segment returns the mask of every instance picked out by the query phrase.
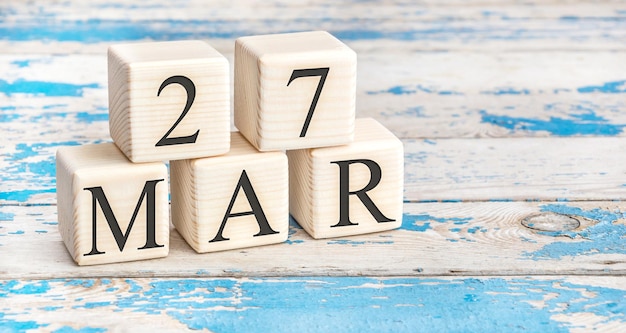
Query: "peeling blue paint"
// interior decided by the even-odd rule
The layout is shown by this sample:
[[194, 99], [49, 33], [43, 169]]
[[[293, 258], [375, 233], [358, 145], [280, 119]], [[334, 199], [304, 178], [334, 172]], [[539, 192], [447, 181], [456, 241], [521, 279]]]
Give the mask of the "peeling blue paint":
[[17, 66], [18, 68], [22, 68], [29, 67], [31, 62], [31, 60], [17, 60], [13, 61], [9, 64]]
[[334, 31], [333, 33], [337, 38], [345, 40], [376, 40], [381, 39], [404, 40], [412, 40], [416, 38], [416, 32], [408, 30], [404, 31], [383, 32], [376, 30], [365, 30], [353, 29], [355, 30]]
[[524, 253], [525, 256], [535, 260], [546, 259], [560, 259], [564, 257], [586, 256], [590, 255], [605, 254], [619, 254], [626, 255], [626, 226], [616, 222], [620, 219], [624, 218], [625, 214], [619, 211], [609, 211], [598, 208], [586, 211], [580, 208], [556, 204], [549, 204], [541, 207], [541, 211], [546, 212], [550, 212], [572, 216], [579, 216], [596, 222], [582, 230], [546, 232], [537, 232], [541, 235], [556, 237], [566, 237], [570, 239], [569, 241], [556, 241], [545, 245], [539, 250]]
[[101, 88], [97, 83], [85, 84], [74, 84], [59, 82], [31, 81], [20, 79], [10, 83], [4, 80], [0, 79], [0, 92], [8, 96], [11, 96], [15, 94], [27, 94], [50, 97], [82, 97], [85, 89], [90, 88], [94, 89]]
[[[198, 330], [241, 332], [315, 332], [319, 331], [348, 332], [378, 331], [413, 332], [422, 330], [430, 332], [449, 331], [499, 331], [504, 328], [508, 332], [567, 332], [574, 327], [570, 323], [554, 320], [556, 314], [571, 316], [584, 313], [596, 315], [600, 324], [626, 324], [626, 290], [575, 284], [562, 279], [498, 278], [470, 278], [448, 279], [418, 278], [303, 277], [299, 278], [205, 279], [170, 279], [150, 281], [146, 288], [135, 288], [131, 280], [117, 281], [119, 288], [131, 291], [122, 294], [112, 290], [98, 294], [98, 302], [91, 299], [76, 299], [77, 306], [86, 310], [103, 307], [113, 312], [130, 311], [148, 316], [165, 314], [191, 329]], [[14, 321], [13, 314], [0, 312], [0, 328], [8, 329], [45, 327], [46, 323]], [[82, 294], [91, 288], [81, 280], [51, 280], [51, 284], [70, 285], [85, 289], [75, 291]], [[32, 293], [43, 301], [52, 299], [59, 292], [35, 288]], [[42, 282], [27, 282], [5, 281], [0, 286], [0, 292], [6, 290], [3, 284], [18, 285]], [[100, 332], [100, 328], [87, 327], [78, 332]]]
[[54, 109], [59, 108], [65, 108], [69, 106], [66, 104], [50, 104], [52, 105], [47, 105], [43, 106], [43, 109], [46, 110]]
[[455, 225], [460, 225], [469, 223], [472, 219], [471, 217], [465, 218], [459, 218], [455, 217], [451, 218], [441, 218], [425, 214], [414, 215], [410, 214], [404, 214], [401, 229], [413, 231], [423, 232], [427, 230], [432, 229], [430, 222], [447, 223], [451, 223]]
[[[14, 219], [15, 214], [11, 212], [3, 212], [0, 210], [0, 217], [0, 221], [13, 221]], [[1, 208], [3, 208], [4, 207], [0, 207], [1, 210]]]
[[505, 87], [507, 88], [498, 88], [492, 91], [482, 91], [481, 94], [497, 95], [529, 95], [530, 91], [527, 89], [517, 89], [509, 87]]
[[126, 279], [125, 282], [129, 284], [131, 288], [129, 290], [130, 293], [136, 293], [142, 291], [143, 289], [141, 286], [131, 279]]
[[402, 228], [404, 229], [421, 232], [432, 229], [430, 222], [425, 222], [420, 225], [416, 224], [414, 224], [410, 229], [408, 228]]
[[417, 90], [410, 88], [399, 86], [395, 86], [386, 90], [380, 91], [368, 91], [367, 94], [371, 95], [375, 95], [384, 93], [388, 93], [396, 95], [414, 94], [417, 93]]
[[472, 221], [472, 217], [462, 218], [457, 217], [447, 218], [441, 218], [432, 216], [428, 214], [412, 215], [404, 213], [402, 229], [420, 232], [424, 232], [433, 229], [431, 222], [435, 222], [445, 224], [447, 224], [448, 231], [454, 234], [454, 238], [446, 238], [446, 241], [455, 243], [460, 241], [469, 242], [475, 242], [475, 240], [465, 237], [461, 237], [464, 231], [470, 234], [474, 234], [478, 232], [484, 233], [488, 231], [485, 228], [478, 226], [466, 228], [465, 225]]
[[65, 284], [65, 286], [73, 286], [77, 287], [80, 286], [86, 288], [90, 288], [94, 286], [97, 280], [93, 279], [74, 279], [72, 280], [68, 280]]
[[327, 242], [328, 245], [346, 245], [357, 246], [371, 244], [378, 244], [387, 245], [394, 244], [394, 242], [392, 241], [358, 241], [342, 239], [337, 239], [339, 240], [332, 240]]
[[44, 280], [40, 281], [29, 281], [25, 282], [14, 280], [9, 280], [7, 281], [0, 281], [0, 298], [5, 298], [11, 295], [31, 295], [42, 294], [48, 292], [51, 288], [50, 283]]
[[86, 302], [82, 305], [77, 305], [72, 307], [75, 309], [83, 308], [88, 309], [92, 309], [96, 308], [107, 307], [111, 305], [112, 303], [108, 301], [103, 301], [105, 302]]
[[563, 136], [588, 135], [609, 136], [620, 135], [626, 125], [620, 124], [613, 124], [604, 118], [593, 114], [571, 115], [573, 119], [567, 119], [556, 117], [551, 117], [547, 120], [491, 114], [483, 110], [480, 111], [482, 123], [488, 123], [514, 131], [541, 131], [548, 132], [554, 135]]
[[56, 178], [56, 171], [55, 156], [50, 156], [46, 159], [41, 161], [35, 162], [28, 162], [28, 172], [41, 176], [52, 178]]
[[490, 199], [487, 201], [492, 202], [512, 202], [515, 200], [508, 198], [492, 198], [494, 199]]
[[304, 241], [305, 240], [297, 239], [296, 240], [292, 239], [292, 236], [303, 229], [291, 215], [289, 217], [289, 225], [288, 238], [285, 243], [290, 245], [303, 243]]
[[[25, 202], [35, 195], [56, 192], [55, 180], [56, 172], [55, 159], [54, 155], [45, 151], [61, 146], [73, 146], [81, 143], [74, 141], [68, 141], [66, 142], [52, 142], [27, 144], [23, 143], [19, 143], [15, 145], [15, 152], [8, 154], [6, 160], [10, 164], [4, 169], [7, 173], [4, 180], [21, 180], [25, 177], [33, 179], [37, 179], [36, 188], [6, 191], [0, 192], [0, 200], [8, 201]], [[49, 155], [44, 160], [38, 160], [42, 154]]]
[[[489, 40], [552, 39], [556, 36], [580, 41], [590, 37], [579, 32], [580, 28], [572, 30], [572, 23], [591, 22], [596, 25], [603, 22], [611, 23], [594, 28], [603, 32], [600, 36], [611, 40], [618, 37], [611, 33], [617, 29], [614, 25], [624, 22], [620, 16], [588, 17], [565, 16], [555, 21], [568, 29], [566, 33], [552, 29], [525, 29], [519, 25], [500, 27], [496, 29], [474, 26], [460, 23], [457, 17], [450, 15], [440, 18], [428, 28], [417, 29], [410, 25], [402, 25], [395, 29], [378, 29], [362, 28], [379, 24], [380, 20], [361, 18], [345, 19], [314, 15], [304, 18], [290, 20], [266, 18], [261, 22], [255, 20], [242, 22], [217, 19], [143, 19], [138, 21], [118, 19], [87, 19], [73, 20], [57, 17], [55, 12], [50, 12], [43, 9], [38, 12], [35, 19], [28, 20], [23, 18], [12, 20], [12, 24], [0, 26], [0, 39], [11, 41], [31, 41], [31, 40], [90, 43], [137, 40], [170, 40], [193, 39], [232, 39], [248, 35], [296, 31], [302, 31], [302, 26], [315, 27], [323, 27], [338, 38], [346, 40], [377, 40], [384, 39], [405, 41], [426, 40], [448, 41], [459, 40], [463, 42]], [[504, 21], [526, 21], [528, 17], [510, 17], [504, 14], [494, 14], [485, 17], [493, 16]], [[150, 10], [155, 6], [143, 6], [137, 7], [125, 6], [135, 10]], [[423, 10], [412, 12], [418, 17], [425, 14]], [[0, 17], [8, 14], [6, 10], [0, 13]], [[116, 7], [101, 7], [122, 10]], [[454, 21], [455, 24], [446, 24]]]
[[479, 226], [475, 226], [477, 227], [472, 227], [467, 230], [468, 232], [474, 234], [478, 232], [479, 230], [482, 234], [483, 233], [487, 232], [487, 229], [484, 228]]
[[49, 312], [55, 311], [61, 309], [63, 309], [63, 306], [47, 306], [40, 308], [45, 311], [51, 311]]
[[106, 332], [107, 330], [108, 329], [102, 328], [83, 327], [78, 329], [77, 329], [67, 326], [65, 326], [52, 332], [54, 333], [97, 333]]
[[598, 86], [587, 86], [581, 87], [577, 89], [579, 93], [592, 93], [596, 92], [601, 93], [626, 93], [626, 80], [617, 81], [607, 82], [602, 85]]
[[553, 88], [553, 93], [556, 94], [558, 94], [562, 92], [571, 92], [571, 89], [565, 88], [555, 88], [554, 90]]
[[19, 320], [15, 320], [7, 318], [7, 314], [0, 312], [0, 332], [24, 332], [30, 330], [37, 330], [47, 326], [49, 325], [43, 325], [31, 320], [23, 321]]
[[[618, 301], [624, 298], [624, 291], [602, 288], [590, 288], [569, 284], [565, 290], [554, 286], [554, 281], [536, 281], [492, 279], [466, 279], [448, 280], [402, 278], [385, 280], [365, 278], [315, 278], [303, 280], [292, 280], [282, 279], [273, 283], [260, 283], [256, 280], [238, 283], [229, 288], [227, 292], [215, 293], [217, 281], [184, 281], [184, 286], [168, 284], [153, 284], [150, 294], [136, 299], [133, 303], [163, 301], [171, 307], [167, 314], [187, 325], [191, 329], [207, 329], [217, 331], [261, 332], [274, 331], [376, 331], [412, 332], [421, 327], [431, 331], [486, 331], [497, 330], [507, 327], [507, 331], [545, 331], [549, 326], [551, 331], [567, 331], [568, 324], [551, 321], [551, 317], [555, 312], [582, 313], [590, 311], [611, 320], [624, 321], [624, 305]], [[528, 301], [544, 301], [544, 295], [552, 292], [558, 297], [545, 301], [547, 309], [538, 309], [530, 305]], [[180, 301], [180, 292], [185, 293], [184, 297], [200, 297], [218, 302]], [[558, 305], [571, 299], [581, 299], [575, 306], [576, 312]], [[224, 311], [206, 311], [205, 309], [219, 304], [225, 307]], [[598, 293], [594, 298], [583, 293], [585, 289], [592, 289]], [[244, 293], [239, 296], [233, 293], [233, 286]], [[142, 305], [134, 311], [147, 312]], [[377, 304], [378, 308], [362, 305]]]
[[109, 119], [109, 114], [107, 113], [96, 113], [80, 112], [76, 114], [76, 118], [79, 123], [87, 123], [89, 124], [100, 121], [108, 121]]
[[2, 112], [1, 114], [0, 112], [0, 123], [6, 123], [14, 121], [17, 119], [18, 119], [22, 116], [20, 114], [16, 113], [12, 113], [10, 114]]
[[234, 38], [254, 34], [245, 30], [239, 29], [231, 24], [225, 27], [225, 23], [231, 23], [226, 21], [214, 20], [143, 20], [139, 23], [125, 20], [110, 20], [90, 19], [72, 21], [42, 20], [38, 22], [23, 22], [13, 24], [9, 27], [0, 27], [0, 39], [14, 41], [25, 41], [36, 40], [70, 42], [74, 41], [87, 44], [91, 43], [149, 39], [154, 40], [171, 40], [217, 38]]
[[[617, 22], [622, 22], [623, 18], [615, 16], [577, 16], [567, 15], [559, 18], [559, 20], [564, 21], [570, 21], [576, 23], [580, 21], [594, 21]], [[619, 11], [615, 11], [618, 13], [619, 15]]]
[[420, 85], [413, 86], [394, 86], [385, 90], [373, 91], [367, 91], [367, 95], [389, 94], [398, 95], [411, 95], [416, 93], [421, 92], [429, 94], [448, 95], [463, 95], [462, 93], [449, 90], [442, 90], [435, 88], [427, 87]]
[[520, 237], [523, 242], [532, 243], [539, 243], [536, 240], [525, 237]]
[[47, 189], [29, 190], [22, 190], [4, 191], [0, 192], [0, 201], [8, 201], [25, 202], [29, 200], [33, 196], [38, 194], [49, 193], [55, 193], [57, 188], [45, 188]]
[[410, 107], [404, 110], [393, 113], [392, 116], [399, 116], [423, 118], [426, 118], [427, 116], [424, 112], [424, 108], [421, 106], [413, 106], [415, 107]]
[[[14, 23], [9, 27], [0, 27], [0, 39], [12, 41], [26, 41], [35, 40], [90, 43], [138, 40], [170, 40], [193, 39], [233, 39], [243, 36], [258, 34], [263, 34], [263, 31], [252, 31], [244, 25], [222, 20], [142, 20], [140, 24], [135, 22], [124, 20], [106, 20], [94, 19], [73, 21], [69, 20], [60, 21], [49, 19], [43, 19], [36, 22], [31, 21]], [[380, 39], [403, 40], [416, 40], [448, 38], [462, 34], [467, 35], [475, 34], [474, 30], [468, 28], [443, 27], [433, 29], [385, 31], [361, 29], [328, 30], [339, 39], [348, 40], [375, 40]], [[266, 22], [267, 26], [283, 26], [283, 32], [297, 31], [301, 29], [285, 27], [283, 19], [276, 22]], [[312, 26], [328, 26], [327, 19], [320, 19], [315, 22], [307, 18], [306, 23]]]
[[64, 141], [62, 142], [44, 142], [29, 144], [23, 143], [19, 143], [15, 145], [17, 153], [11, 154], [10, 160], [14, 161], [31, 157], [39, 156], [44, 148], [54, 148], [64, 146], [75, 146], [80, 145], [80, 142], [74, 141]]

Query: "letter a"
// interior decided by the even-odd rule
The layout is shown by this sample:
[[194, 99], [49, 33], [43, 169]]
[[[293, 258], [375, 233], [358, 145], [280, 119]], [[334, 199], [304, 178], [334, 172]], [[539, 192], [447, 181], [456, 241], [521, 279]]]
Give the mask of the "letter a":
[[[357, 159], [355, 160], [338, 161], [330, 162], [338, 165], [340, 170], [339, 181], [339, 202], [340, 216], [339, 223], [330, 227], [339, 227], [353, 225], [358, 225], [358, 223], [354, 223], [350, 221], [349, 212], [349, 199], [350, 195], [356, 195], [361, 201], [376, 220], [378, 223], [387, 222], [391, 222], [396, 220], [386, 218], [366, 193], [376, 187], [382, 178], [382, 171], [378, 163], [372, 160], [366, 159]], [[350, 173], [349, 171], [350, 165], [356, 163], [361, 163], [368, 167], [370, 174], [370, 181], [365, 187], [360, 190], [354, 191], [350, 191], [349, 180]]]
[[[260, 204], [245, 170], [243, 170], [235, 189], [224, 217], [222, 221], [218, 232], [214, 239], [208, 242], [216, 242], [230, 239], [223, 237], [222, 233], [229, 218], [250, 215], [254, 215], [260, 228], [259, 233], [255, 234], [254, 237], [278, 233], [271, 228]], [[230, 214], [240, 189], [243, 189], [252, 210], [250, 211]]]

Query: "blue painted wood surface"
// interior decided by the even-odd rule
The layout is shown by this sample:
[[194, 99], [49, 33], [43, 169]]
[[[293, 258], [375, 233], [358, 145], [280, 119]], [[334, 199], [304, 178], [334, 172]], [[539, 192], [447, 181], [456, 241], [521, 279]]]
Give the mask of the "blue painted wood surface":
[[[298, 4], [273, 2], [207, 4], [201, 1], [128, 3], [111, 1], [42, 3], [0, 3], [0, 205], [0, 331], [102, 332], [112, 330], [195, 330], [259, 332], [466, 331], [622, 331], [626, 325], [626, 252], [622, 156], [626, 150], [619, 149], [626, 122], [626, 43], [626, 4], [607, 2], [557, 4], [501, 2], [404, 3], [396, 1]], [[196, 256], [179, 238], [169, 259], [85, 269], [72, 266], [56, 230], [54, 153], [59, 146], [109, 141], [105, 47], [116, 42], [189, 39], [206, 39], [232, 61], [233, 40], [241, 35], [326, 29], [356, 50], [359, 57], [357, 115], [377, 118], [403, 140], [406, 152], [405, 214], [402, 228], [394, 232], [320, 241], [311, 240], [296, 224], [292, 224], [289, 241], [276, 247]], [[536, 214], [556, 214], [576, 219], [582, 225], [572, 230], [531, 230], [518, 222]], [[554, 151], [572, 152], [571, 156], [548, 153]], [[543, 175], [546, 164], [555, 172]]]
[[567, 321], [567, 317], [579, 314], [590, 314], [598, 318], [597, 327], [616, 321], [624, 321], [626, 291], [607, 287], [591, 287], [562, 278], [545, 278], [537, 279], [525, 277], [509, 278], [429, 278], [304, 277], [298, 278], [202, 279], [61, 279], [34, 281], [5, 280], [1, 282], [0, 299], [9, 299], [20, 308], [2, 307], [0, 329], [43, 329], [59, 332], [104, 332], [109, 328], [87, 323], [71, 327], [38, 320], [32, 313], [54, 313], [58, 315], [75, 312], [96, 310], [104, 316], [117, 316], [116, 323], [132, 320], [133, 316], [143, 316], [150, 321], [165, 316], [192, 330], [206, 329], [218, 332], [264, 332], [323, 331], [346, 332], [381, 331], [409, 332], [484, 331], [536, 332], [541, 331], [566, 332], [578, 325]]

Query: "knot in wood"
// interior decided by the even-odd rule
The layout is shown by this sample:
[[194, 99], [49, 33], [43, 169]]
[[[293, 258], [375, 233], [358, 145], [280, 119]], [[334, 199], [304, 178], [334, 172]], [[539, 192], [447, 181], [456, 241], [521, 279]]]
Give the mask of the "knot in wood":
[[564, 231], [577, 229], [580, 225], [580, 221], [573, 217], [567, 215], [550, 212], [535, 214], [526, 217], [522, 219], [521, 224], [526, 227], [534, 230], [555, 232], [558, 231]]

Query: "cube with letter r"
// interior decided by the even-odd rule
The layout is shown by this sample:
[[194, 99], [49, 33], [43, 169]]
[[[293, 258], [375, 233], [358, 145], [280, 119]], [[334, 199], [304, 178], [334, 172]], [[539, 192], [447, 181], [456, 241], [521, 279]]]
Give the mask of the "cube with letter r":
[[378, 122], [372, 119], [356, 119], [355, 142], [342, 146], [292, 150], [287, 152], [289, 160], [290, 212], [299, 224], [314, 238], [326, 238], [362, 234], [393, 229], [401, 226], [403, 202], [403, 143]]
[[56, 157], [57, 179], [57, 202], [59, 229], [62, 238], [71, 256], [78, 265], [88, 265], [121, 262], [163, 257], [167, 256], [169, 249], [168, 171], [163, 162], [131, 163], [117, 147], [111, 143], [58, 148]]

